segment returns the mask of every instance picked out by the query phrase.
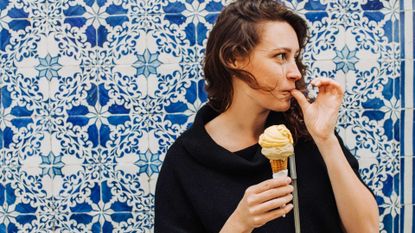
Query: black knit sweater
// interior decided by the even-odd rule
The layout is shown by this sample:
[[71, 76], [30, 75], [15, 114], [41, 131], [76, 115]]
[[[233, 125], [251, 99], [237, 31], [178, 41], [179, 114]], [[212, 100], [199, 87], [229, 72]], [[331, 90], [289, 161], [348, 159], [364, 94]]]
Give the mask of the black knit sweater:
[[[206, 104], [197, 114], [194, 124], [176, 140], [167, 153], [157, 181], [155, 203], [155, 233], [192, 232], [196, 233], [211, 232], [218, 232], [235, 209], [243, 196], [245, 189], [273, 177], [269, 162], [260, 152], [260, 147], [255, 145], [237, 153], [233, 153], [216, 144], [205, 130], [204, 125], [219, 114]], [[305, 141], [299, 140], [295, 146], [295, 153], [297, 169], [301, 227], [302, 233], [331, 233], [342, 232], [340, 219], [326, 167], [321, 155], [313, 141]], [[294, 232], [293, 210], [284, 218], [278, 218], [253, 231], [254, 232], [273, 233], [277, 232], [286, 233]], [[348, 161], [358, 177], [358, 162], [344, 146], [340, 138], [338, 138]], [[286, 123], [281, 113], [271, 112], [265, 126], [276, 124]], [[254, 152], [249, 156], [249, 150]]]

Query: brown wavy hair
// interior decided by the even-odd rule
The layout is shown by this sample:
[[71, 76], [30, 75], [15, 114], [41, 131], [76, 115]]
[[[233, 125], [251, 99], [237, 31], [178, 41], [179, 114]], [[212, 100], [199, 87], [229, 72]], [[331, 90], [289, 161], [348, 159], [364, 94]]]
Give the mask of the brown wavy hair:
[[[308, 31], [306, 21], [301, 17], [276, 0], [237, 0], [225, 7], [218, 16], [217, 20], [210, 33], [207, 43], [203, 69], [205, 74], [206, 86], [209, 101], [209, 105], [219, 112], [223, 112], [227, 110], [232, 103], [233, 90], [232, 81], [232, 77], [238, 78], [246, 82], [251, 88], [271, 91], [260, 86], [254, 76], [248, 72], [241, 69], [234, 68], [232, 65], [237, 57], [248, 57], [254, 48], [260, 41], [261, 34], [259, 25], [264, 22], [273, 21], [282, 22], [286, 22], [291, 25], [297, 34], [300, 51], [303, 51], [308, 38]], [[302, 112], [296, 100], [292, 97], [290, 109], [283, 113], [289, 125], [287, 125], [296, 141], [300, 138], [311, 138], [304, 123]], [[306, 66], [302, 63], [301, 56], [296, 57], [296, 63], [303, 77], [296, 82], [296, 88], [302, 92], [307, 98], [308, 94], [304, 78], [306, 71]]]

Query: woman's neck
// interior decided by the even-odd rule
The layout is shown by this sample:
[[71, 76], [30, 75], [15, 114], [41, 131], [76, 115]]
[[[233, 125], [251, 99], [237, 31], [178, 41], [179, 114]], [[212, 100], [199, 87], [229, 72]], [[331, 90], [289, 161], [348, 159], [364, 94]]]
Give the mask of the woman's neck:
[[252, 145], [258, 142], [259, 135], [264, 131], [264, 125], [270, 111], [259, 107], [257, 104], [243, 98], [235, 98], [230, 107], [224, 112], [205, 125], [206, 130], [213, 140], [219, 145], [230, 151], [236, 151]]
[[256, 106], [251, 106], [248, 104], [242, 104], [232, 103], [231, 107], [221, 114], [224, 120], [228, 124], [229, 128], [232, 128], [235, 132], [240, 133], [246, 136], [250, 136], [256, 138], [258, 138], [260, 134], [264, 131], [264, 127], [266, 119], [269, 113], [269, 110], [258, 109]]

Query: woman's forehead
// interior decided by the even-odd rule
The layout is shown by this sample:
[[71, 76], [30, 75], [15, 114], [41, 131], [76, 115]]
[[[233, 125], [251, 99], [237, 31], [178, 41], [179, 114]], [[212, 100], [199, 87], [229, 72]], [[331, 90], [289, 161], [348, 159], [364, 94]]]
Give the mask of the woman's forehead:
[[272, 50], [281, 48], [285, 48], [295, 52], [299, 50], [299, 47], [297, 35], [294, 29], [291, 25], [286, 22], [282, 21], [269, 21], [261, 24], [260, 27], [260, 41], [258, 45], [258, 49], [263, 49]]

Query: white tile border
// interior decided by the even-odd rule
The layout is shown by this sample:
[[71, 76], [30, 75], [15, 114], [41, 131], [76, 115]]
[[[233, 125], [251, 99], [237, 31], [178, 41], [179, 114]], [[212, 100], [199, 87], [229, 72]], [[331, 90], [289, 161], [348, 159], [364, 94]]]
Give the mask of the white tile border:
[[413, 109], [414, 107], [413, 102], [414, 98], [413, 91], [413, 84], [414, 74], [413, 70], [414, 66], [413, 59], [414, 49], [413, 40], [414, 36], [413, 27], [413, 20], [412, 1], [405, 1], [404, 9], [409, 9], [404, 12], [404, 33], [405, 55], [405, 85], [404, 84], [405, 92], [405, 108]]
[[[413, 38], [414, 34], [413, 29], [413, 1], [400, 0], [404, 2], [404, 20], [404, 32], [400, 35], [404, 34], [405, 56], [405, 70], [404, 83], [405, 96], [401, 96], [405, 101], [405, 110], [404, 117], [403, 138], [400, 140], [404, 140], [403, 155], [404, 156], [402, 167], [403, 165], [404, 175], [403, 180], [401, 180], [403, 188], [401, 195], [403, 195], [403, 204], [412, 203], [413, 199], [413, 144], [412, 146], [413, 138], [414, 123], [413, 119], [414, 99], [414, 63], [413, 58], [414, 51]], [[403, 222], [403, 232], [412, 232], [413, 224], [413, 208], [405, 208], [404, 215], [401, 219]]]

